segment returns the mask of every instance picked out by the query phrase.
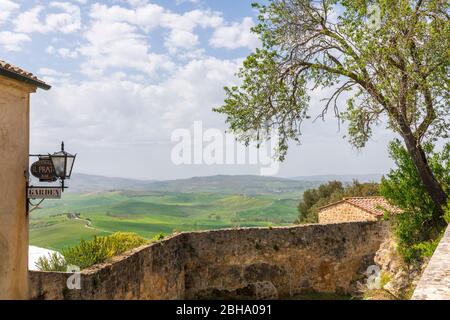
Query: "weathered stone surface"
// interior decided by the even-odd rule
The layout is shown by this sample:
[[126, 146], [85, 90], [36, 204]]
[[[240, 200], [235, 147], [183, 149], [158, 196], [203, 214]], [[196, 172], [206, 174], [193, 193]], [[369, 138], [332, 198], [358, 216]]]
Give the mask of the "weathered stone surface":
[[319, 223], [333, 223], [355, 221], [376, 221], [377, 217], [376, 216], [350, 204], [349, 203], [341, 202], [323, 209], [318, 213], [318, 219]]
[[413, 300], [450, 300], [450, 224], [446, 231], [433, 255], [419, 281], [416, 287], [412, 297]]
[[269, 300], [278, 299], [279, 297], [277, 289], [272, 282], [268, 281], [256, 281], [258, 282], [251, 283], [243, 287], [231, 290], [226, 289], [210, 288], [201, 290], [196, 292], [194, 297], [191, 298], [206, 300], [213, 299], [240, 300], [246, 299]]
[[338, 224], [315, 224], [290, 227], [233, 229], [199, 232], [182, 233], [157, 243], [142, 247], [115, 258], [109, 262], [81, 271], [81, 290], [67, 290], [66, 281], [70, 274], [47, 272], [30, 272], [31, 294], [32, 299], [204, 299], [208, 298], [225, 299], [235, 299], [250, 298], [257, 299], [284, 298], [306, 291], [350, 293], [353, 289], [353, 282], [361, 276], [360, 271], [366, 269], [369, 264], [373, 264], [373, 257], [385, 236], [385, 225], [379, 222], [355, 222]]

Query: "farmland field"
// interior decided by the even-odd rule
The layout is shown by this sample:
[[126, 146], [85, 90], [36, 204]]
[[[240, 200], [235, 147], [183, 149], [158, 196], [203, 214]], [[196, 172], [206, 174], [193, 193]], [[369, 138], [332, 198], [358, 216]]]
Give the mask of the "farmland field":
[[[65, 192], [60, 200], [46, 200], [38, 209], [31, 212], [30, 219], [30, 245], [56, 250], [78, 243], [82, 239], [89, 239], [97, 235], [105, 235], [120, 231], [134, 232], [148, 239], [162, 232], [167, 235], [175, 232], [224, 228], [263, 226], [282, 226], [294, 223], [298, 215], [297, 206], [302, 195], [305, 190], [316, 187], [325, 181], [339, 178], [339, 176], [301, 177], [291, 179], [272, 177], [241, 175], [234, 176], [222, 175], [162, 181], [124, 179], [82, 174], [74, 174], [69, 183], [70, 188]], [[364, 177], [360, 176], [361, 182], [373, 177]], [[341, 177], [343, 182], [354, 177]]]
[[202, 230], [235, 227], [288, 225], [293, 223], [297, 217], [297, 205], [300, 194], [296, 192], [276, 194], [255, 194], [251, 195], [239, 194], [224, 194], [200, 192], [186, 193], [159, 191], [103, 191], [85, 194], [79, 193], [65, 193], [62, 200], [46, 200], [41, 208], [32, 212], [30, 218], [30, 244], [41, 247], [57, 250], [76, 243], [81, 239], [89, 239], [96, 235], [104, 235], [119, 231], [135, 232], [146, 238], [150, 238], [161, 232], [168, 234], [179, 231]]

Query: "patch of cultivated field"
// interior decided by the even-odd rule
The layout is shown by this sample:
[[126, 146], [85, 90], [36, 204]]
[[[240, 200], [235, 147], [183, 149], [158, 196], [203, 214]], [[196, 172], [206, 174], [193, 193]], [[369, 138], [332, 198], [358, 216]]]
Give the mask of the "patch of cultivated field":
[[96, 235], [104, 235], [119, 231], [135, 232], [146, 238], [150, 238], [161, 232], [168, 234], [178, 231], [202, 230], [235, 227], [288, 225], [295, 221], [297, 215], [298, 193], [287, 193], [252, 195], [237, 194], [197, 193], [126, 191], [120, 191], [83, 194], [65, 193], [62, 200], [49, 200], [45, 201], [42, 208], [32, 212], [30, 222], [30, 243], [36, 246], [59, 250], [64, 247], [76, 243], [81, 239], [89, 239]]

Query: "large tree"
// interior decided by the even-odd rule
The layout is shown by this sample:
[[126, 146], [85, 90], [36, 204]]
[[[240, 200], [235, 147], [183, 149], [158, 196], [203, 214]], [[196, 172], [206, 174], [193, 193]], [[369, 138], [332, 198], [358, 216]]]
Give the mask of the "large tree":
[[[301, 123], [313, 115], [323, 118], [330, 108], [340, 121], [347, 121], [349, 142], [361, 149], [371, 136], [373, 126], [385, 122], [386, 128], [395, 132], [401, 136], [417, 170], [422, 183], [438, 209], [437, 221], [441, 219], [448, 196], [433, 174], [422, 147], [425, 141], [440, 139], [448, 139], [450, 122], [449, 93], [450, 31], [449, 14], [449, 2], [445, 0], [383, 0], [375, 1], [353, 0], [274, 0], [265, 5], [254, 4], [259, 10], [259, 24], [253, 29], [260, 37], [263, 46], [248, 56], [238, 74], [241, 81], [240, 85], [225, 88], [227, 96], [224, 105], [214, 110], [226, 115], [231, 130], [247, 143], [267, 138], [271, 130], [276, 129], [280, 137], [278, 146], [279, 156], [283, 161], [290, 140], [300, 141]], [[310, 106], [310, 93], [317, 88], [324, 88], [332, 93], [319, 105]]]

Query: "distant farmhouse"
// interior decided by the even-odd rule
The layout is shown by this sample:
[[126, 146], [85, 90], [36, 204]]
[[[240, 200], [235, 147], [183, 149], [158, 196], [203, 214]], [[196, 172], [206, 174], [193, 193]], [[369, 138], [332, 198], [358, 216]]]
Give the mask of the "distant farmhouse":
[[389, 204], [385, 198], [377, 196], [378, 197], [353, 197], [345, 198], [342, 200], [322, 207], [318, 209], [318, 223], [334, 223], [352, 221], [377, 221], [384, 215], [386, 211], [394, 213], [399, 212], [399, 209]]

